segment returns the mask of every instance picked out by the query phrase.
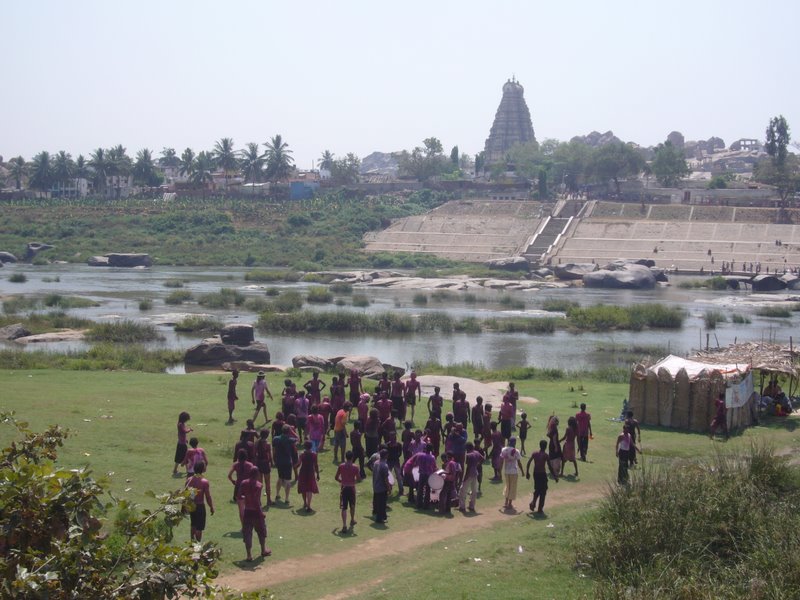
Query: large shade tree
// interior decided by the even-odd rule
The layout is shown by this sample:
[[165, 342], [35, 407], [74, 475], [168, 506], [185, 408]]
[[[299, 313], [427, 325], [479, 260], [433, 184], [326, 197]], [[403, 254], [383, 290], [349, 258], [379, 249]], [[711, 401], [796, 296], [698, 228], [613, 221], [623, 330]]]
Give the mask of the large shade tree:
[[650, 167], [658, 182], [665, 187], [675, 187], [679, 181], [689, 175], [691, 171], [685, 159], [684, 152], [673, 145], [670, 141], [665, 141], [656, 148], [654, 157]]
[[292, 151], [287, 143], [283, 141], [282, 136], [278, 134], [265, 143], [265, 155], [267, 167], [267, 176], [270, 181], [278, 181], [283, 180], [289, 177], [293, 170], [294, 159], [291, 155]]
[[766, 130], [766, 140], [765, 147], [768, 157], [760, 161], [754, 170], [754, 177], [757, 181], [775, 186], [780, 196], [782, 205], [785, 206], [787, 200], [796, 190], [800, 189], [800, 161], [796, 155], [789, 153], [788, 148], [791, 140], [789, 127], [785, 118], [781, 115], [771, 119]]
[[635, 177], [641, 173], [645, 166], [645, 162], [639, 153], [629, 144], [612, 142], [599, 147], [594, 154], [592, 168], [598, 180], [608, 182], [613, 181], [617, 195], [621, 194], [620, 179]]

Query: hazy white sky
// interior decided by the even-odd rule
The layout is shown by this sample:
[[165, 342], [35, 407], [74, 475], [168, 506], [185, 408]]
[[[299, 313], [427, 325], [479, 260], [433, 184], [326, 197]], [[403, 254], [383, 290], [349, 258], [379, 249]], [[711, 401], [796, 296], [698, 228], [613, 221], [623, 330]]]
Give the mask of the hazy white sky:
[[671, 130], [680, 130], [687, 140], [721, 136], [727, 144], [740, 137], [762, 137], [770, 116], [784, 114], [800, 140], [800, 82], [798, 75], [800, 4], [797, 0], [666, 0], [457, 1], [431, 0], [392, 2], [351, 0], [287, 1], [28, 0], [3, 2], [0, 27], [3, 85], [0, 89], [0, 156], [30, 156], [42, 150], [87, 154], [99, 146], [125, 145], [132, 156], [140, 148], [210, 149], [219, 137], [233, 137], [237, 148], [282, 133], [301, 168], [307, 168], [326, 148], [338, 154], [409, 149], [428, 136], [439, 137], [448, 151], [453, 144], [472, 154], [482, 150], [501, 96], [502, 85], [513, 73], [524, 86], [537, 138], [562, 138], [611, 129], [622, 139], [648, 145], [663, 141]]

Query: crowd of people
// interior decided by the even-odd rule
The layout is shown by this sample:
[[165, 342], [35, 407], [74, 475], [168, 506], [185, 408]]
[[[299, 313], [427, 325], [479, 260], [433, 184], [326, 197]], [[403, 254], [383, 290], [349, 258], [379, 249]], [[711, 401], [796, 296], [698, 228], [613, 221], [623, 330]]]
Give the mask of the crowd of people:
[[[514, 511], [519, 477], [533, 478], [533, 500], [529, 505], [530, 511], [542, 516], [550, 477], [558, 483], [568, 462], [578, 477], [578, 459], [586, 461], [592, 431], [591, 418], [584, 403], [575, 415], [569, 417], [563, 435], [559, 432], [559, 418], [551, 415], [546, 426], [546, 436], [528, 458], [525, 444], [532, 426], [525, 411], [518, 413], [519, 394], [511, 381], [497, 409], [478, 395], [471, 406], [459, 384], [454, 382], [450, 399], [446, 401], [438, 386], [426, 400], [427, 418], [423, 427], [415, 427], [415, 408], [423, 404], [422, 387], [414, 372], [403, 382], [400, 372], [384, 373], [370, 392], [356, 369], [343, 376], [333, 376], [329, 388], [316, 372], [300, 389], [288, 378], [280, 395], [281, 410], [269, 419], [265, 398], [273, 399], [263, 372], [259, 372], [249, 391], [255, 411], [241, 431], [227, 477], [233, 488], [232, 499], [238, 506], [247, 560], [252, 560], [253, 530], [257, 535], [263, 556], [268, 556], [265, 510], [277, 503], [289, 503], [290, 491], [295, 485], [303, 500], [303, 512], [312, 512], [312, 504], [319, 491], [319, 453], [330, 443], [336, 471], [334, 478], [340, 487], [341, 533], [346, 535], [356, 524], [356, 488], [360, 481], [370, 478], [372, 491], [372, 518], [377, 525], [388, 522], [387, 503], [394, 490], [419, 510], [475, 512], [483, 481], [484, 467], [492, 467], [491, 482], [503, 482], [504, 510]], [[181, 413], [178, 420], [178, 438], [173, 475], [183, 466], [195, 506], [191, 514], [191, 539], [201, 541], [205, 526], [207, 505], [212, 516], [215, 512], [209, 482], [204, 476], [209, 458], [191, 432], [189, 413]], [[234, 423], [239, 372], [233, 370], [228, 385], [228, 424]], [[622, 435], [616, 446], [620, 457], [636, 444]], [[264, 422], [255, 426], [261, 414]]]

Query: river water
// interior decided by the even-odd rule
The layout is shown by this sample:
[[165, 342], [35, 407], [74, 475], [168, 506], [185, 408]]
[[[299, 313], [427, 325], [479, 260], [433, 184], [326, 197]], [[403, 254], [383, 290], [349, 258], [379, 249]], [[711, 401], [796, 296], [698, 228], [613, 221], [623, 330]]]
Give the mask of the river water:
[[[258, 332], [256, 338], [267, 343], [274, 364], [291, 365], [291, 358], [299, 354], [330, 356], [349, 354], [371, 354], [388, 363], [405, 366], [431, 361], [445, 365], [469, 362], [492, 368], [532, 365], [537, 367], [579, 369], [630, 363], [631, 354], [622, 354], [619, 349], [659, 347], [658, 353], [684, 354], [709, 343], [713, 346], [748, 340], [788, 343], [800, 316], [797, 312], [789, 319], [763, 318], [754, 313], [761, 306], [790, 299], [786, 294], [753, 294], [747, 291], [721, 292], [682, 289], [673, 285], [646, 291], [604, 290], [578, 288], [523, 291], [470, 290], [479, 301], [466, 303], [463, 292], [453, 292], [439, 301], [432, 297], [434, 290], [403, 290], [355, 286], [355, 292], [365, 294], [372, 304], [366, 308], [309, 305], [313, 310], [394, 311], [415, 315], [430, 311], [444, 311], [454, 318], [469, 316], [480, 318], [543, 314], [536, 307], [544, 298], [567, 299], [586, 305], [600, 303], [628, 305], [645, 302], [657, 302], [684, 307], [688, 316], [681, 330], [630, 332], [591, 332], [576, 334], [563, 331], [540, 335], [487, 333], [483, 334], [388, 334], [374, 335], [331, 333], [278, 334]], [[188, 314], [210, 314], [227, 323], [255, 323], [257, 315], [240, 308], [210, 310], [194, 302], [177, 306], [165, 305], [164, 298], [173, 290], [164, 286], [166, 280], [180, 279], [195, 298], [223, 287], [237, 289], [247, 296], [264, 297], [266, 287], [305, 291], [310, 284], [299, 283], [251, 284], [243, 279], [247, 268], [211, 267], [155, 267], [148, 269], [116, 269], [71, 265], [8, 265], [0, 271], [0, 297], [19, 295], [38, 297], [51, 293], [89, 298], [99, 303], [98, 307], [70, 310], [71, 314], [100, 321], [124, 318], [155, 323], [165, 339], [147, 346], [186, 349], [201, 340], [202, 334], [176, 334], [170, 325]], [[716, 308], [729, 316], [734, 312], [751, 318], [751, 324], [722, 323], [710, 332], [705, 329], [703, 313]], [[41, 349], [60, 351], [89, 347], [84, 341], [26, 345], [28, 350]], [[525, 302], [525, 310], [510, 310], [499, 299], [508, 295]], [[412, 302], [416, 292], [425, 292], [430, 300], [422, 308]], [[8, 281], [9, 274], [23, 272], [28, 280], [22, 284]], [[153, 309], [142, 313], [137, 304], [143, 299], [153, 300]], [[350, 294], [335, 295], [350, 304]], [[0, 347], [21, 347], [15, 343], [0, 343]]]

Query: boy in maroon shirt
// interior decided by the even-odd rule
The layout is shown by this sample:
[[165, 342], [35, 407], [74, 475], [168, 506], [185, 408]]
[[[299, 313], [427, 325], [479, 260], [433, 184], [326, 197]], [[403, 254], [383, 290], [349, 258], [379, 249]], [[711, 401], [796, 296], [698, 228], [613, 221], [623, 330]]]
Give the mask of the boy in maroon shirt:
[[355, 518], [356, 492], [355, 484], [361, 480], [359, 469], [353, 462], [353, 452], [348, 450], [345, 454], [345, 462], [340, 464], [335, 475], [335, 480], [340, 483], [341, 487], [340, 496], [340, 504], [342, 523], [341, 533], [347, 533], [348, 529], [346, 523], [347, 509], [350, 508], [350, 526], [351, 530], [356, 523]]
[[252, 544], [252, 534], [254, 528], [258, 536], [262, 557], [270, 556], [272, 552], [265, 545], [267, 533], [265, 516], [261, 508], [262, 485], [259, 479], [259, 472], [257, 467], [252, 467], [249, 474], [249, 478], [243, 481], [239, 487], [238, 494], [238, 501], [241, 507], [242, 515], [242, 533], [247, 555], [245, 560], [253, 561], [251, 552]]

